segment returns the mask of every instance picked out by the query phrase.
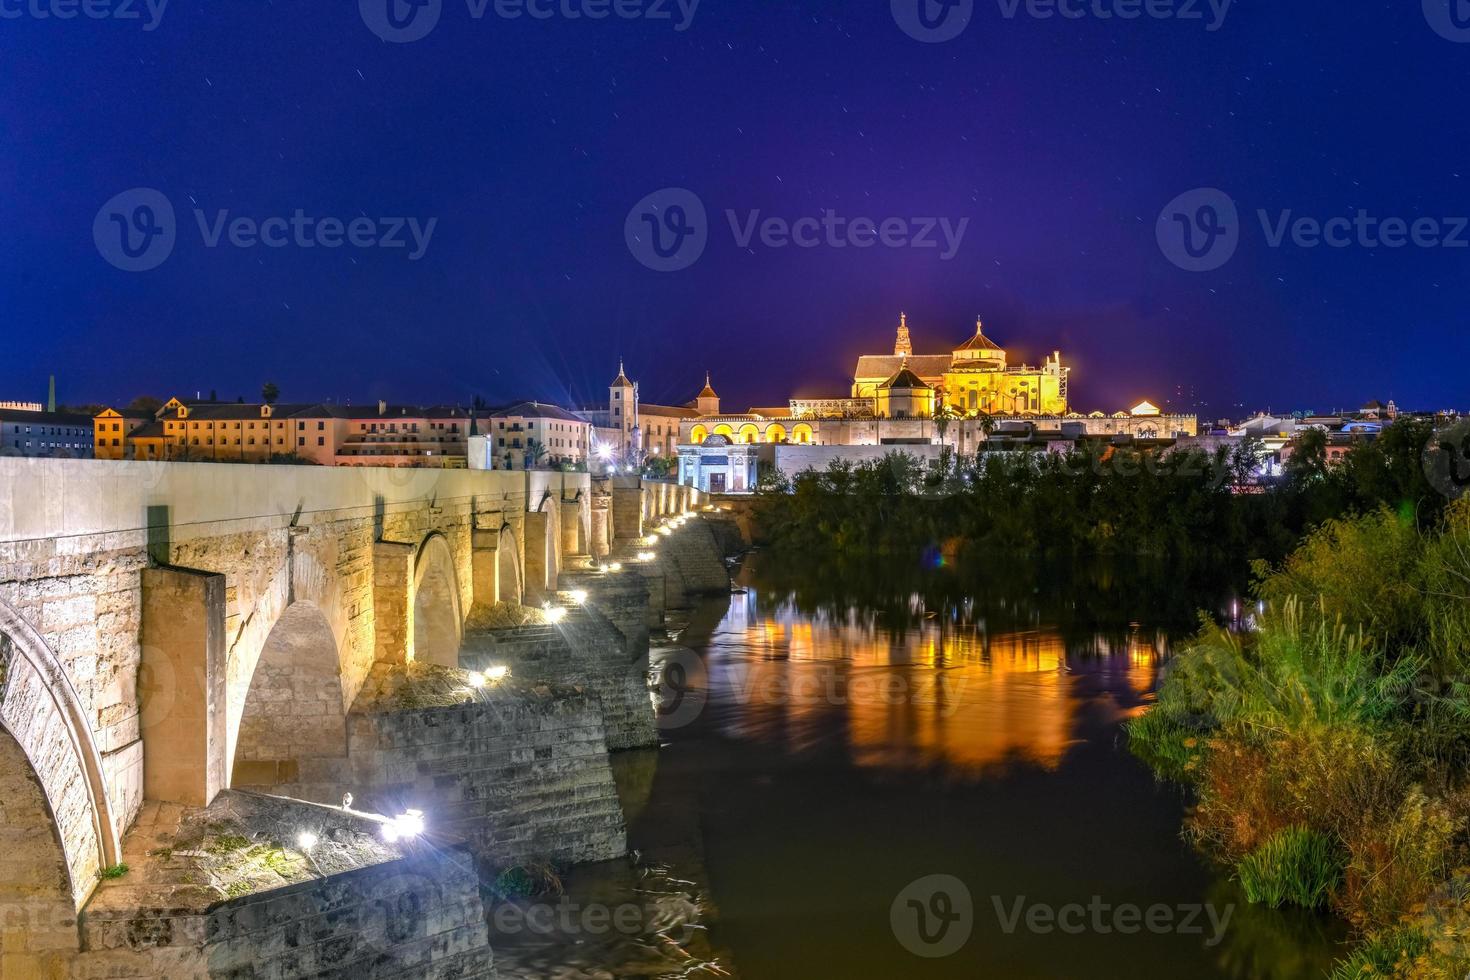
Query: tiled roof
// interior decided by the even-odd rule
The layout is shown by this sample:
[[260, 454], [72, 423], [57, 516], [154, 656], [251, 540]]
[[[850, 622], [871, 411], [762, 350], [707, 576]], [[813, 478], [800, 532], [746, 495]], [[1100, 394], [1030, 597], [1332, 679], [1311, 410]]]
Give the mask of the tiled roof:
[[491, 412], [487, 418], [508, 418], [517, 417], [554, 419], [578, 423], [586, 421], [571, 412], [554, 405], [531, 401], [527, 401]]
[[693, 407], [679, 407], [655, 405], [640, 403], [638, 410], [639, 414], [643, 414], [675, 418], [695, 418], [700, 417], [700, 413]]
[[[901, 355], [868, 355], [860, 358], [855, 377], [868, 379], [879, 378], [888, 379], [905, 366], [905, 358]], [[940, 355], [914, 355], [907, 358], [907, 367], [921, 377], [940, 377], [951, 369], [952, 357], [948, 354]]]
[[92, 427], [93, 417], [85, 414], [42, 412], [11, 409], [0, 409], [0, 421], [26, 423], [43, 426], [47, 425], [84, 426], [90, 431]]
[[884, 389], [918, 389], [929, 390], [931, 387], [906, 366], [901, 368], [891, 377], [878, 387]]

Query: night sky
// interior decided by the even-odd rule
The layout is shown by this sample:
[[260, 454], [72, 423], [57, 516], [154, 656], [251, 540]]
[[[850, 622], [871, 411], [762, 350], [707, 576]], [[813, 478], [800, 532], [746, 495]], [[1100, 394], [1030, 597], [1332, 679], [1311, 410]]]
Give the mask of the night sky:
[[[110, 402], [199, 391], [257, 399], [262, 381], [278, 382], [284, 401], [603, 401], [621, 354], [650, 402], [692, 399], [709, 369], [728, 410], [783, 403], [792, 394], [845, 393], [857, 354], [889, 350], [900, 309], [907, 311], [919, 352], [950, 350], [984, 317], [990, 335], [1029, 363], [1060, 347], [1073, 368], [1073, 407], [1114, 411], [1144, 397], [1219, 417], [1261, 408], [1326, 410], [1391, 397], [1407, 408], [1469, 407], [1470, 248], [1271, 246], [1257, 216], [1436, 218], [1448, 236], [1470, 210], [1470, 46], [1440, 35], [1418, 0], [1236, 0], [1216, 31], [1207, 2], [1193, 3], [1204, 20], [1006, 17], [1011, 0], [978, 0], [968, 29], [948, 43], [920, 43], [901, 30], [888, 0], [703, 0], [685, 31], [673, 0], [669, 19], [544, 20], [472, 17], [466, 0], [446, 0], [436, 30], [414, 43], [386, 43], [368, 28], [355, 0], [172, 2], [152, 32], [137, 20], [35, 18], [29, 8], [53, 0], [0, 0], [0, 74], [0, 399], [42, 399], [51, 372], [66, 403]], [[263, 220], [275, 216], [438, 220], [423, 256], [411, 262], [408, 249], [206, 246], [193, 209]], [[921, 248], [740, 247], [724, 212], [794, 220], [831, 210], [846, 219], [970, 219], [957, 255]], [[691, 189], [708, 209], [708, 249], [690, 268], [665, 274], [642, 266], [625, 240], [625, 222], [640, 199], [669, 186]], [[1170, 199], [1201, 186], [1223, 189], [1240, 206], [1239, 251], [1218, 270], [1192, 273], [1170, 263], [1155, 226]], [[113, 196], [137, 187], [158, 189], [176, 210], [176, 245], [157, 269], [130, 273], [107, 263], [94, 239], [94, 219]]]

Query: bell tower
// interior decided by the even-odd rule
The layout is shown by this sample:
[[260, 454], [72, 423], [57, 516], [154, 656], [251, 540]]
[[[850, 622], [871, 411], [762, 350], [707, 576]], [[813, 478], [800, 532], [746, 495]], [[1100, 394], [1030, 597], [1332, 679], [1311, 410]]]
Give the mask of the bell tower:
[[909, 329], [906, 320], [906, 313], [901, 313], [901, 317], [894, 350], [895, 356], [910, 356], [913, 352], [912, 343]]
[[720, 399], [712, 387], [710, 377], [707, 372], [706, 384], [695, 400], [695, 407], [701, 416], [715, 416], [720, 414]]
[[623, 363], [620, 359], [618, 376], [609, 387], [609, 427], [619, 431], [620, 439], [619, 452], [628, 453], [636, 450], [636, 432], [638, 424], [638, 413], [639, 391], [638, 386], [627, 378]]

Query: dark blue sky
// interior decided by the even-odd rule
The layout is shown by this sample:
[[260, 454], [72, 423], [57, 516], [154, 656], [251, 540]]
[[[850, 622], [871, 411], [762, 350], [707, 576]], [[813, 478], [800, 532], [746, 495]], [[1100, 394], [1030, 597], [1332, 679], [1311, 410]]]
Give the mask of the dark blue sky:
[[[1390, 396], [1409, 408], [1468, 407], [1470, 248], [1270, 246], [1255, 211], [1325, 220], [1358, 212], [1408, 221], [1470, 215], [1470, 46], [1436, 34], [1417, 0], [1236, 0], [1218, 31], [1198, 21], [1006, 18], [1002, 0], [979, 0], [969, 29], [949, 43], [920, 44], [898, 28], [888, 0], [703, 0], [687, 31], [669, 21], [472, 18], [464, 0], [445, 0], [439, 27], [417, 43], [386, 44], [367, 28], [353, 0], [172, 3], [153, 32], [134, 21], [37, 19], [25, 10], [46, 0], [0, 0], [24, 16], [0, 22], [0, 398], [40, 397], [55, 371], [63, 400], [91, 403], [199, 390], [251, 397], [274, 379], [287, 400], [601, 400], [621, 354], [649, 400], [691, 399], [709, 368], [728, 408], [782, 403], [790, 393], [843, 392], [856, 354], [888, 347], [899, 310], [907, 310], [920, 350], [944, 350], [965, 338], [979, 313], [995, 338], [1032, 362], [1058, 346], [1074, 367], [1074, 406], [1113, 410], [1145, 396], [1237, 416], [1243, 408], [1332, 408]], [[438, 219], [424, 257], [410, 262], [405, 250], [206, 247], [192, 209], [209, 214]], [[845, 217], [970, 219], [957, 255], [945, 262], [934, 249], [739, 248], [723, 213], [799, 219], [830, 209]], [[624, 220], [640, 198], [669, 186], [692, 189], [709, 209], [709, 248], [691, 268], [668, 274], [645, 269], [624, 242]], [[1169, 200], [1200, 186], [1226, 190], [1242, 212], [1238, 254], [1215, 272], [1185, 272], [1168, 261], [1154, 227]], [[137, 186], [160, 190], [177, 211], [177, 244], [166, 262], [150, 272], [122, 272], [99, 255], [92, 224], [109, 198]]]

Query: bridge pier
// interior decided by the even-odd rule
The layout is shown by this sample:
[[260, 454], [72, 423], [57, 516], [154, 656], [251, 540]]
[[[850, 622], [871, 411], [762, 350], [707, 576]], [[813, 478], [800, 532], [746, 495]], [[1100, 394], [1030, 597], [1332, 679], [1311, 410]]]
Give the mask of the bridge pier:
[[207, 807], [227, 785], [226, 580], [221, 574], [169, 567], [142, 570], [141, 658], [139, 688], [144, 757], [144, 792], [147, 799]]
[[403, 665], [413, 660], [414, 624], [414, 565], [417, 548], [407, 544], [379, 541], [372, 545], [372, 567], [374, 622], [374, 658], [376, 662]]

